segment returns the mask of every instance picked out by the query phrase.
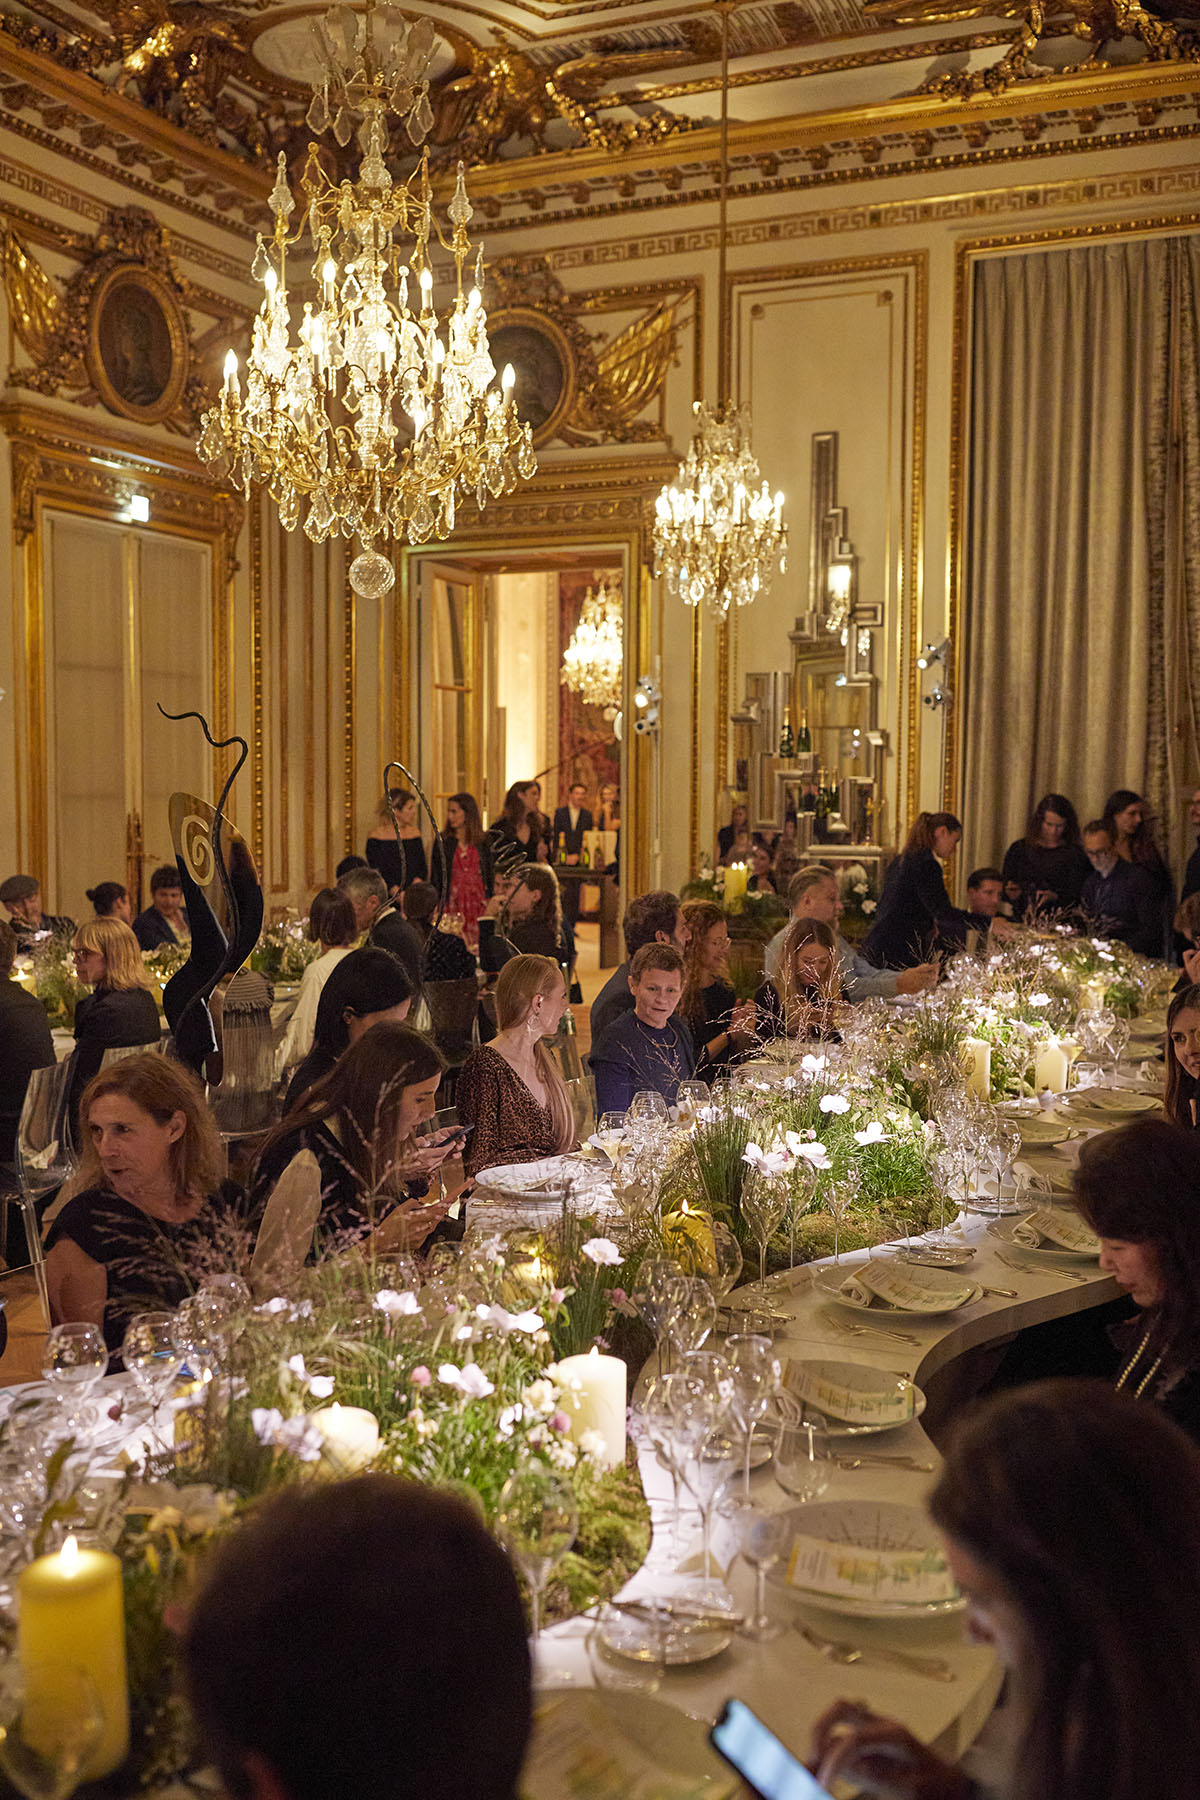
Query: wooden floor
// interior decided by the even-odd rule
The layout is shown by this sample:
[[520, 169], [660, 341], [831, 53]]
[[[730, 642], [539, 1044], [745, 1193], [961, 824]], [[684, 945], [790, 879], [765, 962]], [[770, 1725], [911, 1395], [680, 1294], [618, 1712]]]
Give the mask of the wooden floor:
[[[0, 1273], [0, 1295], [7, 1301], [8, 1345], [0, 1364], [0, 1387], [39, 1378], [44, 1328], [34, 1280], [31, 1274], [17, 1273], [10, 1276]], [[598, 925], [582, 923], [577, 928], [577, 972], [583, 995], [583, 1004], [573, 1008], [581, 1053], [586, 1054], [590, 1046], [589, 1012], [591, 1004], [612, 971], [598, 969]]]

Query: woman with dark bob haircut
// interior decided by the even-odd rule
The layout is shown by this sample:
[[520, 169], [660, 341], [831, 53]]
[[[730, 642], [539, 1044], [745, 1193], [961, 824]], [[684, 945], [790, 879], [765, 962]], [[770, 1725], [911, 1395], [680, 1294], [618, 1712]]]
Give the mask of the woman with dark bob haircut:
[[1012, 903], [1018, 916], [1048, 911], [1068, 911], [1078, 905], [1089, 865], [1081, 844], [1080, 828], [1076, 808], [1064, 794], [1050, 793], [1042, 797], [1033, 810], [1024, 836], [1011, 843], [1005, 855], [1002, 869], [1006, 898]]
[[1143, 1119], [1085, 1142], [1075, 1177], [1075, 1204], [1102, 1243], [1101, 1264], [1140, 1308], [1140, 1317], [1113, 1327], [1110, 1333], [1122, 1359], [1116, 1385], [1127, 1388], [1136, 1398], [1156, 1403], [1192, 1436], [1200, 1440], [1200, 1137], [1161, 1119]]
[[[1017, 1730], [1010, 1767], [996, 1794], [1006, 1800], [1145, 1800], [1148, 1794], [1195, 1795], [1200, 1756], [1200, 1450], [1165, 1417], [1098, 1383], [1053, 1381], [1022, 1388], [967, 1413], [954, 1434], [929, 1509], [946, 1542], [947, 1558], [967, 1601], [968, 1634], [992, 1645], [1009, 1671]], [[965, 1800], [978, 1790], [902, 1727], [853, 1702], [838, 1702], [816, 1727], [815, 1762], [824, 1785], [841, 1777], [862, 1794], [896, 1800]]]
[[1193, 1130], [1200, 1126], [1200, 986], [1187, 982], [1172, 999], [1167, 1016], [1165, 1055], [1166, 1075], [1164, 1110], [1171, 1123]]

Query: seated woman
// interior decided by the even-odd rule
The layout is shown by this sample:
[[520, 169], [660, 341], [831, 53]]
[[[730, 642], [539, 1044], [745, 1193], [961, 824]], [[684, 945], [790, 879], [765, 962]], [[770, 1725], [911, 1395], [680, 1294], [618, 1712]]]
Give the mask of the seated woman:
[[76, 977], [94, 990], [76, 1003], [74, 1025], [76, 1047], [72, 1057], [69, 1104], [72, 1121], [83, 1089], [101, 1067], [106, 1049], [158, 1044], [163, 1028], [140, 948], [129, 925], [114, 917], [89, 920], [76, 930], [73, 947]]
[[753, 1000], [740, 1003], [728, 979], [729, 932], [724, 911], [710, 901], [686, 901], [682, 908], [690, 934], [684, 957], [683, 988], [677, 1013], [691, 1033], [696, 1054], [695, 1075], [710, 1083], [754, 1043], [757, 1015]]
[[[1098, 1383], [1054, 1381], [1009, 1393], [968, 1414], [953, 1434], [929, 1510], [945, 1541], [947, 1561], [967, 1601], [967, 1634], [993, 1647], [1007, 1670], [1014, 1730], [999, 1793], [1011, 1800], [1144, 1800], [1148, 1784], [1163, 1795], [1194, 1793], [1200, 1757], [1200, 1633], [1200, 1450], [1167, 1419]], [[858, 1702], [839, 1701], [817, 1724], [811, 1762], [825, 1788], [840, 1782], [871, 1800], [965, 1800], [980, 1792], [962, 1771], [949, 1767], [911, 1733]]]
[[173, 1308], [219, 1267], [243, 1262], [247, 1248], [240, 1190], [224, 1179], [225, 1161], [220, 1138], [197, 1079], [182, 1065], [155, 1054], [123, 1059], [93, 1078], [83, 1093], [80, 1109], [82, 1148], [79, 1176], [85, 1185], [60, 1211], [48, 1230], [46, 1272], [54, 1320], [91, 1322], [101, 1327], [110, 1352], [118, 1352], [131, 1317], [142, 1310]]
[[349, 897], [335, 888], [324, 888], [315, 895], [311, 905], [307, 928], [309, 940], [322, 946], [320, 953], [303, 971], [296, 1003], [279, 1052], [278, 1069], [286, 1070], [303, 1061], [312, 1047], [318, 1003], [326, 983], [335, 968], [352, 951], [357, 935], [354, 909]]
[[568, 1002], [563, 972], [551, 958], [518, 954], [503, 965], [495, 989], [497, 1032], [491, 1043], [473, 1048], [459, 1072], [455, 1101], [463, 1123], [471, 1126], [463, 1160], [468, 1177], [493, 1165], [526, 1162], [571, 1150], [578, 1142], [574, 1114], [566, 1084], [543, 1040], [556, 1034]]
[[762, 840], [758, 839], [752, 842], [749, 859], [750, 873], [747, 885], [747, 891], [753, 893], [776, 893], [776, 886], [772, 874], [772, 859], [770, 850]]
[[1175, 1124], [1193, 1130], [1200, 1126], [1200, 987], [1189, 982], [1177, 992], [1168, 1010], [1165, 1053], [1166, 1081], [1163, 1105], [1167, 1118]]
[[831, 1022], [831, 1008], [838, 995], [839, 960], [836, 937], [830, 925], [812, 917], [794, 918], [785, 931], [775, 980], [764, 982], [755, 996], [759, 1031], [765, 1038], [830, 1038], [836, 1035]]
[[1024, 837], [1013, 841], [1006, 850], [1002, 871], [1006, 896], [1018, 918], [1049, 912], [1067, 912], [1077, 908], [1090, 865], [1082, 848], [1079, 820], [1073, 803], [1063, 794], [1049, 793], [1041, 798], [1032, 812]]
[[1142, 1316], [1113, 1325], [1109, 1333], [1123, 1361], [1116, 1383], [1139, 1399], [1156, 1403], [1188, 1433], [1200, 1441], [1200, 1137], [1153, 1117], [1092, 1137], [1083, 1144], [1074, 1181], [1075, 1206], [1102, 1243], [1100, 1262], [1139, 1308]]
[[406, 918], [420, 936], [423, 950], [422, 967], [425, 978], [432, 981], [473, 980], [476, 974], [476, 961], [460, 933], [439, 929], [435, 924], [438, 902], [438, 891], [431, 882], [411, 882], [404, 894], [404, 910]]
[[351, 951], [329, 975], [317, 1005], [312, 1047], [290, 1082], [284, 1102], [285, 1116], [294, 1109], [307, 1090], [331, 1072], [339, 1058], [373, 1025], [380, 1022], [402, 1023], [407, 1017], [412, 1003], [412, 986], [404, 967], [388, 950], [369, 946]]
[[599, 1034], [588, 1056], [595, 1083], [597, 1113], [626, 1110], [636, 1092], [651, 1090], [661, 1094], [669, 1107], [676, 1105], [679, 1083], [692, 1077], [695, 1067], [695, 1052], [690, 1031], [681, 1019], [674, 1017], [683, 988], [683, 956], [673, 944], [651, 943], [643, 945], [630, 961], [628, 983], [635, 1010], [620, 1014]]
[[[417, 803], [414, 795], [405, 789], [393, 788], [380, 802], [376, 810], [375, 822], [365, 844], [366, 863], [382, 875], [393, 898], [401, 894], [412, 880], [428, 880], [429, 871], [425, 848], [417, 820]], [[389, 800], [399, 822], [399, 834], [393, 821]]]
[[528, 862], [513, 845], [502, 846], [496, 857], [493, 896], [479, 922], [481, 968], [493, 975], [512, 957], [521, 954], [548, 956], [567, 969], [575, 957], [573, 939], [563, 920], [557, 878], [549, 865]]
[[290, 1161], [304, 1149], [313, 1153], [321, 1173], [320, 1233], [357, 1242], [370, 1235], [374, 1250], [409, 1251], [419, 1248], [449, 1209], [450, 1199], [425, 1204], [429, 1176], [457, 1149], [457, 1140], [440, 1135], [438, 1142], [418, 1147], [414, 1141], [415, 1126], [431, 1112], [445, 1066], [439, 1051], [427, 1038], [403, 1024], [383, 1022], [369, 1027], [338, 1061], [331, 1073], [307, 1092], [266, 1141], [257, 1162], [251, 1198], [256, 1210], [262, 1206]]
[[739, 802], [733, 805], [728, 823], [719, 829], [717, 835], [717, 866], [735, 860], [733, 853], [735, 844], [744, 836], [749, 837], [749, 817], [747, 805]]
[[95, 888], [86, 891], [86, 897], [92, 905], [97, 918], [114, 917], [132, 927], [134, 914], [131, 900], [125, 886], [115, 881], [100, 882]]

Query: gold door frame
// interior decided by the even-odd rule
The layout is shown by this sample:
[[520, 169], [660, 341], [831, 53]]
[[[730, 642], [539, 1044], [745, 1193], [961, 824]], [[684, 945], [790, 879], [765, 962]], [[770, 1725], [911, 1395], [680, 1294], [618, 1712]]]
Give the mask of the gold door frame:
[[[44, 517], [48, 510], [128, 525], [131, 496], [144, 493], [150, 501], [150, 519], [136, 528], [204, 542], [211, 550], [211, 619], [213, 731], [219, 739], [230, 735], [230, 713], [235, 547], [244, 514], [241, 498], [206, 479], [195, 459], [89, 423], [85, 435], [63, 416], [38, 407], [3, 402], [0, 406], [0, 427], [8, 437], [11, 457], [16, 654], [16, 756], [17, 862], [40, 873], [48, 869], [49, 821], [45, 594], [43, 585]], [[225, 775], [228, 753], [213, 752], [213, 783], [218, 788]]]
[[[626, 656], [623, 679], [623, 712], [627, 722], [633, 718], [632, 696], [638, 676], [652, 667], [650, 571], [655, 497], [679, 467], [676, 458], [642, 456], [583, 463], [551, 462], [516, 493], [488, 506], [475, 526], [456, 533], [447, 545], [403, 546], [398, 554], [398, 597], [394, 646], [394, 737], [405, 760], [414, 751], [411, 688], [412, 648], [415, 642], [414, 564], [419, 560], [456, 562], [465, 556], [499, 557], [508, 552], [527, 558], [535, 552], [578, 548], [582, 544], [604, 546], [623, 556], [625, 566]], [[643, 893], [649, 885], [651, 744], [646, 736], [626, 732], [621, 743], [623, 849], [621, 871], [623, 893]]]

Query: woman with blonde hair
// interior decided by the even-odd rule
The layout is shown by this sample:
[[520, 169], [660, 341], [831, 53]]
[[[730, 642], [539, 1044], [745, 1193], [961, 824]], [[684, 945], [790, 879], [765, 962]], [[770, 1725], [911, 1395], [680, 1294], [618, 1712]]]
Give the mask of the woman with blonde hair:
[[555, 1035], [567, 1007], [567, 990], [562, 970], [550, 957], [520, 954], [504, 964], [495, 989], [498, 1033], [490, 1045], [475, 1047], [460, 1070], [455, 1100], [463, 1123], [472, 1126], [464, 1160], [469, 1177], [493, 1165], [526, 1162], [574, 1149], [578, 1136], [567, 1086], [544, 1040]]
[[74, 1023], [76, 1046], [72, 1056], [69, 1105], [71, 1118], [85, 1086], [100, 1071], [106, 1049], [158, 1044], [161, 1033], [160, 1016], [140, 947], [129, 924], [112, 916], [87, 920], [74, 932], [73, 947], [76, 978], [94, 991], [76, 1003]]
[[47, 1239], [46, 1272], [54, 1320], [91, 1322], [102, 1328], [109, 1351], [118, 1352], [130, 1318], [142, 1310], [175, 1308], [201, 1279], [248, 1249], [239, 1229], [242, 1196], [237, 1186], [224, 1180], [225, 1160], [219, 1134], [198, 1081], [183, 1065], [155, 1054], [125, 1058], [95, 1077], [84, 1090], [80, 1107], [82, 1150], [79, 1174], [84, 1186], [56, 1216]]
[[773, 980], [764, 983], [755, 996], [761, 1031], [765, 1037], [822, 1038], [834, 1036], [830, 1017], [832, 1004], [839, 996], [838, 982], [839, 962], [836, 935], [829, 924], [814, 918], [803, 917], [792, 920], [785, 933], [777, 972]]

